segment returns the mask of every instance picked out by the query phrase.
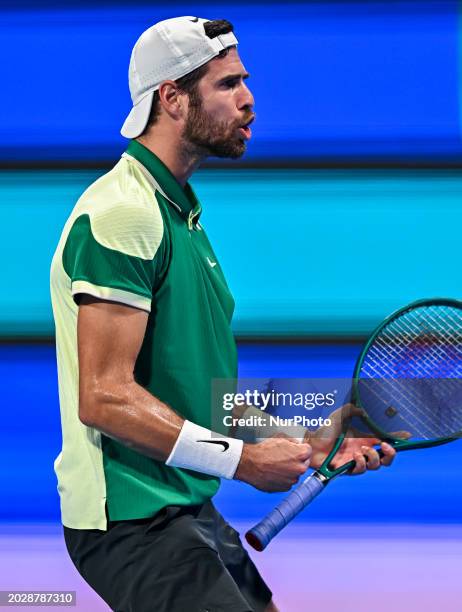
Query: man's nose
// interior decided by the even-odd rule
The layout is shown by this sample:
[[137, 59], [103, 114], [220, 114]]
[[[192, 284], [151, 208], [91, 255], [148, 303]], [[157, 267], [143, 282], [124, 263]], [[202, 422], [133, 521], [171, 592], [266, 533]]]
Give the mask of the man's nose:
[[254, 103], [254, 98], [250, 90], [245, 83], [243, 83], [242, 90], [242, 94], [240, 100], [240, 107], [241, 109], [246, 108], [250, 110], [252, 110], [255, 102]]

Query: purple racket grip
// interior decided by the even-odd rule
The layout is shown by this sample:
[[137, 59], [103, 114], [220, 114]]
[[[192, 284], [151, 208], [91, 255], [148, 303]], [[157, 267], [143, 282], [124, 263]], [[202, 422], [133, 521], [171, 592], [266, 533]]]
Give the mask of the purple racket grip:
[[318, 475], [315, 473], [310, 476], [298, 486], [279, 504], [264, 518], [245, 535], [247, 541], [252, 547], [258, 551], [263, 551], [272, 539], [296, 516], [323, 490], [325, 485]]

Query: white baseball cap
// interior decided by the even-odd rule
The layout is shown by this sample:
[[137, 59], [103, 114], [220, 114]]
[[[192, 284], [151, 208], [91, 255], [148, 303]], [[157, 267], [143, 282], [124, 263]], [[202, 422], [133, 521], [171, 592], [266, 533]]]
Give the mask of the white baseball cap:
[[210, 39], [205, 33], [204, 24], [210, 20], [188, 16], [161, 21], [143, 32], [137, 41], [132, 51], [129, 68], [129, 86], [133, 107], [122, 127], [121, 134], [128, 138], [135, 138], [141, 134], [147, 125], [152, 105], [153, 95], [163, 81], [179, 79], [217, 56], [223, 49], [239, 44], [232, 31]]

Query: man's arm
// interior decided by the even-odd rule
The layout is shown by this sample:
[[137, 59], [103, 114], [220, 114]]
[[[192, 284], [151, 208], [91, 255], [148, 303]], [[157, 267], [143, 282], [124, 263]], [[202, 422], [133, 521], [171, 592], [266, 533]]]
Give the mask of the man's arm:
[[184, 420], [170, 408], [137, 383], [134, 378], [134, 367], [145, 333], [149, 313], [139, 309], [83, 295], [80, 302], [78, 320], [79, 394], [79, 417], [84, 424], [95, 428], [135, 450], [161, 461], [167, 459], [181, 430]]
[[[97, 429], [106, 435], [137, 451], [160, 461], [167, 461], [186, 421], [135, 381], [134, 366], [144, 338], [148, 317], [148, 313], [136, 308], [83, 295], [80, 300], [78, 319], [79, 395], [79, 418], [86, 425]], [[307, 469], [311, 452], [310, 446], [289, 439], [273, 438], [256, 445], [245, 445], [234, 477], [257, 488], [268, 491], [284, 491], [289, 489]]]

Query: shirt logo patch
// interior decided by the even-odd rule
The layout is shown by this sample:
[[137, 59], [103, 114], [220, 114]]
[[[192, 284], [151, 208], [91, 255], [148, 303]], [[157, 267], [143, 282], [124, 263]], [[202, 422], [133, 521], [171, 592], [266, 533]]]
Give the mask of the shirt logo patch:
[[209, 257], [207, 255], [207, 261], [211, 268], [215, 267], [217, 264], [217, 262], [215, 262], [211, 261]]

